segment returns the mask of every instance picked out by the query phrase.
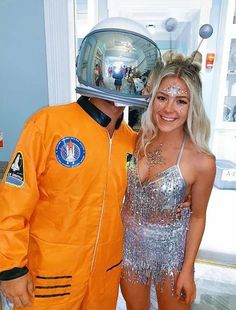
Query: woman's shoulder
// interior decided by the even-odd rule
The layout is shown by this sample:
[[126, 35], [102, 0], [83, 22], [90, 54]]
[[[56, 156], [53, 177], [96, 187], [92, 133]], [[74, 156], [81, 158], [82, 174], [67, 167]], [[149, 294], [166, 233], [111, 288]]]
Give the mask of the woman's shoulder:
[[216, 160], [214, 156], [215, 155], [208, 154], [201, 152], [199, 152], [198, 156], [197, 154], [198, 163], [197, 168], [198, 166], [199, 171], [211, 171], [214, 167], [215, 169], [216, 164]]
[[216, 163], [216, 159], [214, 155], [203, 151], [198, 149], [196, 145], [190, 144], [188, 150], [189, 148], [188, 156], [196, 172], [202, 173], [205, 172], [207, 173], [212, 171], [213, 172], [215, 171]]

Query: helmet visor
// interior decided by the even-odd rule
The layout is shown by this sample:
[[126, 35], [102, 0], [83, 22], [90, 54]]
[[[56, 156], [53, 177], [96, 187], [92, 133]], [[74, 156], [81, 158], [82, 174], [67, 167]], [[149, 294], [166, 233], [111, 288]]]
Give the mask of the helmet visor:
[[98, 93], [106, 94], [105, 97], [109, 99], [118, 98], [126, 102], [130, 100], [131, 105], [135, 100], [138, 102], [147, 96], [141, 94], [147, 82], [148, 76], [151, 71], [160, 58], [160, 52], [155, 42], [146, 37], [133, 32], [115, 29], [103, 29], [101, 30], [96, 30], [87, 35], [82, 42], [80, 49], [77, 66], [77, 75], [79, 83]]

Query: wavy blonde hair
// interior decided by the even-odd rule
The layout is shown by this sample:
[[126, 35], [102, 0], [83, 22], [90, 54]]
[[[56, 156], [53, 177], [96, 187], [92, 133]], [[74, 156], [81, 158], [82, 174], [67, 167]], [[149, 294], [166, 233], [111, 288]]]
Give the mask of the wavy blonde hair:
[[210, 134], [210, 123], [205, 111], [202, 98], [202, 85], [200, 77], [201, 64], [202, 58], [200, 52], [194, 52], [189, 58], [185, 58], [182, 54], [175, 54], [172, 52], [168, 52], [162, 56], [166, 64], [160, 71], [155, 81], [149, 105], [145, 113], [143, 114], [141, 122], [141, 128], [137, 148], [137, 153], [143, 152], [145, 153], [146, 148], [158, 134], [158, 130], [154, 123], [152, 115], [153, 109], [153, 104], [160, 84], [163, 79], [167, 77], [177, 77], [183, 80], [186, 84], [189, 90], [190, 96], [190, 101], [188, 115], [186, 122], [184, 125], [184, 129], [192, 141], [197, 147], [201, 151], [210, 155], [212, 155], [208, 145]]

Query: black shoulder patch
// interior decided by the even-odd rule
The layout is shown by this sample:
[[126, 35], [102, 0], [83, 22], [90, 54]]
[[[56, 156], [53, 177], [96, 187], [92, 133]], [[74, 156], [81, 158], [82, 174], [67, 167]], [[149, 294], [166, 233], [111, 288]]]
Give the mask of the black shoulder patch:
[[15, 157], [7, 173], [5, 183], [18, 187], [19, 187], [23, 186], [24, 182], [24, 165], [23, 156], [21, 152], [18, 152]]
[[133, 169], [135, 167], [136, 163], [136, 159], [134, 155], [135, 154], [127, 153], [126, 166], [127, 169]]
[[126, 161], [127, 163], [131, 161], [130, 160], [132, 159], [133, 154], [129, 153], [127, 153], [127, 157]]

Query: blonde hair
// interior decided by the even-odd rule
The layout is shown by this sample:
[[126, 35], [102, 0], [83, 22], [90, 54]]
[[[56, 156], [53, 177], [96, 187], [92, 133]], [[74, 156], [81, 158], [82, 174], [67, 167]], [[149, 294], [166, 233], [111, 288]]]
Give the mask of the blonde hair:
[[186, 84], [189, 90], [190, 96], [190, 101], [188, 115], [186, 123], [184, 125], [184, 129], [192, 141], [197, 147], [201, 151], [208, 154], [212, 154], [209, 148], [208, 143], [210, 135], [210, 123], [205, 111], [202, 98], [202, 85], [200, 77], [201, 63], [202, 58], [200, 52], [194, 52], [189, 58], [185, 58], [182, 54], [174, 54], [173, 52], [169, 52], [163, 55], [163, 59], [165, 62], [165, 66], [160, 71], [155, 81], [149, 105], [145, 113], [143, 114], [141, 122], [141, 130], [137, 149], [138, 153], [143, 151], [145, 153], [146, 148], [157, 135], [158, 134], [158, 130], [155, 125], [152, 117], [153, 105], [160, 84], [163, 79], [167, 77], [177, 77], [183, 80]]

